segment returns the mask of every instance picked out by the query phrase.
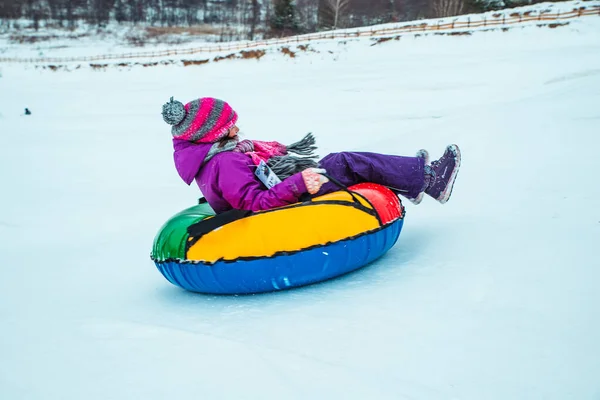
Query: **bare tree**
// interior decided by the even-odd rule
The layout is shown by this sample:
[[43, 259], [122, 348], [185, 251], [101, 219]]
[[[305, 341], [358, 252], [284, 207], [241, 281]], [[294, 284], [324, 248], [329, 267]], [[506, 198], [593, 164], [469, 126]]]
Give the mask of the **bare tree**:
[[340, 19], [343, 12], [345, 12], [348, 7], [350, 0], [323, 0], [323, 7], [321, 12], [329, 13], [330, 15], [329, 21], [331, 21], [333, 29], [337, 29], [340, 25]]
[[114, 0], [91, 0], [89, 4], [89, 20], [94, 23], [98, 25], [104, 25], [108, 23], [110, 18], [110, 12], [114, 5]]
[[385, 19], [389, 20], [386, 22], [397, 22], [398, 20], [398, 13], [395, 0], [387, 0], [387, 18]]
[[75, 26], [75, 22], [80, 16], [81, 11], [80, 9], [83, 5], [83, 1], [79, 0], [68, 0], [63, 2], [62, 2], [65, 13], [66, 20], [68, 21], [68, 27], [72, 30]]
[[315, 31], [318, 25], [318, 14], [319, 0], [296, 0], [296, 5], [298, 13], [298, 17], [304, 31], [308, 31], [310, 32]]
[[25, 16], [32, 19], [34, 23], [34, 27], [37, 31], [39, 27], [40, 12], [40, 8], [41, 8], [37, 1], [33, 0], [26, 0], [24, 6]]
[[201, 0], [199, 1], [202, 6], [202, 22], [206, 23], [208, 20], [208, 0]]
[[433, 17], [441, 18], [446, 17], [453, 16], [461, 14], [464, 7], [464, 0], [434, 0], [432, 3], [432, 7]]
[[22, 2], [14, 0], [0, 0], [0, 18], [17, 18], [21, 15], [23, 6]]
[[249, 20], [250, 28], [249, 34], [248, 37], [249, 40], [254, 40], [255, 35], [256, 33], [256, 29], [260, 21], [260, 3], [256, 0], [251, 0], [251, 15]]

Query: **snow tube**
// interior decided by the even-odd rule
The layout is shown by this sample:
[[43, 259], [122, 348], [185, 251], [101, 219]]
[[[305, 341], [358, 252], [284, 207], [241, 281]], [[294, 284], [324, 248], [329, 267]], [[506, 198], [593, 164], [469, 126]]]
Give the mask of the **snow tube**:
[[370, 183], [364, 183], [303, 202], [267, 211], [255, 212], [233, 210], [216, 215], [209, 205], [201, 200], [200, 204], [182, 211], [166, 222], [156, 235], [151, 256], [158, 269], [168, 281], [189, 291], [217, 294], [247, 294], [281, 290], [323, 281], [355, 270], [373, 261], [389, 250], [399, 238], [404, 219], [404, 209], [398, 197], [386, 187]]

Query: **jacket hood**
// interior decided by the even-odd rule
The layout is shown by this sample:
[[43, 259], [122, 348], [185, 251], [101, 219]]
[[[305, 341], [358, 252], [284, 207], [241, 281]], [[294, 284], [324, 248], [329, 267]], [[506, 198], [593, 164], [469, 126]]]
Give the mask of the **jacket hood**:
[[194, 143], [184, 140], [173, 138], [174, 156], [174, 161], [176, 169], [179, 175], [184, 182], [189, 185], [193, 182], [195, 177], [201, 169], [203, 162], [213, 143]]

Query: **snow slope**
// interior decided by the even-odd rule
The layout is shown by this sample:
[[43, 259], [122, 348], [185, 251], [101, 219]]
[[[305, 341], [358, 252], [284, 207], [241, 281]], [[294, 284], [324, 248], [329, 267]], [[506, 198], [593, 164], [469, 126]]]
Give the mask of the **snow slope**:
[[[562, 24], [568, 24], [572, 18], [600, 15], [600, 0], [573, 0], [541, 3], [474, 14], [468, 14], [436, 19], [426, 19], [310, 33], [304, 35], [249, 42], [244, 40], [235, 42], [215, 43], [221, 28], [214, 26], [192, 27], [189, 33], [157, 35], [146, 31], [147, 25], [111, 22], [104, 29], [79, 21], [74, 29], [58, 28], [52, 25], [36, 30], [32, 20], [20, 19], [0, 26], [0, 61], [13, 60], [38, 60], [38, 64], [70, 64], [71, 68], [88, 64], [85, 59], [93, 56], [93, 63], [123, 64], [135, 61], [142, 62], [147, 61], [176, 62], [177, 58], [205, 60], [217, 56], [227, 56], [240, 50], [263, 49], [267, 50], [300, 42], [326, 42], [353, 41], [357, 35], [376, 37], [395, 36], [401, 33], [404, 37], [415, 35], [482, 31], [502, 29], [519, 29], [523, 27]], [[228, 26], [234, 31], [241, 32], [243, 27]]]
[[[1, 66], [0, 95], [0, 399], [167, 399], [190, 398], [229, 399], [600, 399], [600, 273], [597, 248], [600, 238], [599, 188], [596, 177], [600, 162], [595, 153], [600, 143], [600, 18], [586, 17], [556, 29], [532, 28], [455, 37], [443, 36], [412, 37], [375, 45], [359, 40], [293, 59], [275, 54], [257, 60], [237, 60], [194, 67], [163, 66], [125, 70], [50, 72], [7, 63]], [[221, 297], [187, 293], [166, 282], [148, 258], [153, 237], [166, 218], [197, 201], [198, 188], [183, 185], [173, 167], [169, 128], [160, 117], [161, 106], [171, 95], [185, 101], [203, 95], [227, 99], [240, 114], [240, 126], [248, 137], [291, 142], [310, 130], [317, 136], [321, 153], [344, 150], [377, 151], [410, 155], [423, 146], [438, 156], [448, 142], [460, 144], [464, 162], [450, 203], [442, 206], [428, 198], [418, 207], [406, 201], [407, 217], [399, 242], [385, 257], [357, 272], [332, 281], [300, 289], [255, 296]], [[24, 106], [32, 110], [33, 116], [22, 116]]]

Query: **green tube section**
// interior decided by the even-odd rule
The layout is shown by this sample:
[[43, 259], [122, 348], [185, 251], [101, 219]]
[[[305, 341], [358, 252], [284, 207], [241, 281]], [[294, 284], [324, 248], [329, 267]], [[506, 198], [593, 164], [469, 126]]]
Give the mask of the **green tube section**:
[[170, 259], [185, 259], [186, 255], [185, 250], [188, 237], [187, 228], [192, 225], [208, 217], [216, 215], [214, 211], [207, 203], [202, 203], [186, 209], [171, 217], [161, 228], [155, 238], [151, 255], [152, 260], [160, 262]]

